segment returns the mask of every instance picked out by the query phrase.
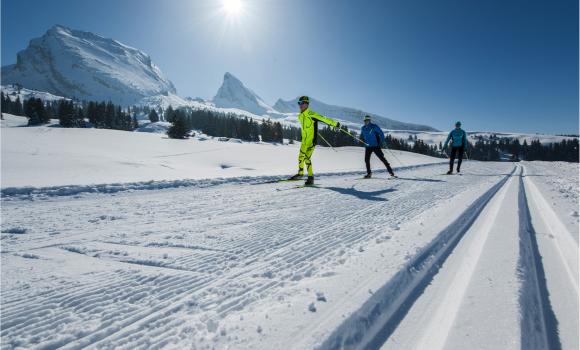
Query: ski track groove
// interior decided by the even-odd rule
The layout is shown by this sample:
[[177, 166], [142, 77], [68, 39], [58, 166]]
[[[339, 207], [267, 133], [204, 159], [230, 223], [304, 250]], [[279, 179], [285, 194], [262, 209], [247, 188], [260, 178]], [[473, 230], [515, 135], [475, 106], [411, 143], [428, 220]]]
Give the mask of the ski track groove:
[[[191, 249], [191, 254], [180, 257], [172, 262], [175, 274], [164, 280], [162, 269], [169, 267], [143, 265], [144, 270], [155, 275], [147, 277], [136, 271], [117, 269], [116, 273], [122, 278], [110, 282], [108, 273], [92, 275], [93, 283], [75, 285], [60, 293], [52, 291], [37, 294], [41, 301], [36, 300], [34, 308], [19, 309], [27, 304], [24, 297], [17, 303], [11, 302], [7, 295], [2, 294], [2, 349], [9, 345], [16, 335], [32, 334], [42, 345], [67, 348], [96, 347], [109, 347], [115, 344], [129, 348], [158, 346], [144, 342], [138, 335], [153, 328], [153, 324], [178, 324], [182, 322], [172, 318], [176, 312], [189, 307], [191, 301], [195, 300], [195, 310], [214, 309], [221, 316], [243, 307], [255, 296], [274, 290], [294, 277], [303, 278], [309, 273], [314, 273], [311, 261], [339, 248], [352, 249], [355, 244], [373, 239], [384, 232], [385, 226], [372, 227], [385, 222], [399, 223], [429, 208], [433, 199], [446, 199], [466, 189], [468, 185], [464, 180], [452, 195], [445, 188], [436, 190], [435, 197], [421, 196], [423, 192], [433, 192], [432, 183], [406, 181], [387, 185], [398, 190], [390, 193], [387, 201], [377, 201], [345, 216], [333, 216], [330, 224], [313, 230], [312, 221], [324, 220], [327, 212], [316, 213], [315, 209], [320, 201], [326, 202], [336, 197], [335, 191], [322, 188], [308, 193], [309, 202], [300, 203], [300, 208], [289, 208], [289, 212], [308, 210], [315, 212], [313, 220], [286, 225], [286, 218], [278, 218], [276, 213], [270, 213], [266, 205], [258, 211], [266, 217], [259, 222], [247, 222], [247, 211], [254, 209], [256, 204], [250, 195], [236, 197], [230, 209], [233, 213], [215, 234], [227, 236], [240, 228], [240, 223], [246, 227], [243, 243], [220, 241], [220, 249]], [[162, 299], [144, 311], [130, 301], [124, 311], [109, 317], [97, 328], [56, 339], [49, 337], [58, 321], [86, 317], [95, 310], [105, 314], [112, 298], [118, 303], [139, 296], [149, 300]], [[99, 229], [59, 238], [68, 241], [63, 247], [100, 243], [145, 247], [153, 242], [145, 234], [130, 244], [114, 241], [118, 233], [133, 227], [134, 222], [119, 223], [123, 219], [105, 222]], [[55, 237], [41, 237], [8, 244], [12, 250], [3, 251], [4, 256], [12, 251], [39, 249], [38, 245], [53, 240]], [[216, 257], [230, 262], [224, 254], [237, 255], [236, 265], [223, 274], [210, 277], [224, 267], [216, 263]], [[243, 286], [235, 290], [235, 295], [224, 295], [218, 298], [212, 297], [212, 290], [226, 289], [232, 283]], [[176, 219], [156, 220], [166, 214], [173, 214], [170, 208], [158, 212], [150, 223], [157, 225], [170, 224]], [[181, 227], [192, 224], [191, 232], [203, 232], [203, 223], [196, 222], [196, 218], [188, 218]], [[357, 229], [349, 232], [347, 227], [360, 225], [360, 216], [367, 216], [366, 232]], [[31, 318], [30, 322], [22, 323], [20, 317], [30, 317], [30, 311], [46, 318], [41, 322]], [[163, 245], [164, 240], [155, 239], [152, 247], [186, 249], [188, 247]], [[129, 262], [101, 256], [94, 257], [80, 253], [86, 259], [103, 259], [120, 263]], [[279, 200], [288, 201], [295, 196], [290, 191], [276, 195]], [[194, 211], [199, 218], [199, 207], [189, 206], [183, 211]], [[279, 225], [270, 225], [270, 216], [281, 221]], [[277, 185], [264, 186], [261, 192], [266, 193]], [[82, 239], [82, 237], [104, 237], [101, 241]], [[352, 201], [347, 207], [357, 208], [360, 202]], [[309, 235], [284, 235], [297, 232], [309, 232]], [[193, 272], [194, 276], [182, 275], [183, 270]], [[264, 273], [273, 271], [272, 277], [263, 277]], [[161, 336], [166, 327], [161, 327], [157, 330]], [[210, 215], [213, 211], [209, 209], [201, 212]], [[412, 197], [413, 201], [405, 202], [405, 197]], [[159, 338], [158, 345], [166, 343]], [[76, 311], [82, 314], [72, 316]]]
[[504, 186], [516, 170], [515, 166], [511, 173], [504, 177], [472, 203], [457, 219], [441, 232], [382, 287], [374, 293], [361, 308], [346, 319], [320, 346], [320, 350], [350, 348], [378, 349], [386, 341], [405, 316], [411, 307], [427, 287], [433, 278], [439, 271], [447, 258], [479, 216], [483, 210]]
[[[488, 211], [485, 217], [485, 226], [478, 229], [477, 232], [473, 232], [474, 239], [469, 248], [468, 254], [463, 255], [455, 276], [445, 291], [445, 294], [439, 302], [435, 312], [428, 323], [427, 327], [421, 330], [419, 335], [420, 339], [417, 348], [422, 349], [439, 350], [444, 348], [452, 327], [455, 321], [465, 294], [481, 256], [493, 225], [497, 218], [509, 187], [513, 180], [512, 176], [508, 180], [481, 210], [482, 212], [487, 209]], [[446, 268], [442, 265], [441, 270]]]
[[571, 286], [577, 294], [579, 293], [578, 286], [579, 282], [578, 277], [578, 244], [551, 207], [549, 203], [531, 180], [524, 175], [525, 180], [523, 180], [533, 202], [538, 209], [540, 218], [543, 221], [553, 237], [555, 237], [554, 244], [558, 252], [562, 262], [562, 266], [565, 270], [570, 281]]
[[524, 180], [525, 176], [525, 167], [523, 167], [519, 179], [519, 190], [518, 201], [520, 248], [520, 257], [518, 263], [518, 267], [522, 276], [522, 283], [519, 300], [522, 314], [521, 321], [521, 345], [523, 349], [538, 350], [544, 349], [557, 350], [562, 348], [558, 332], [558, 323], [550, 302], [548, 289], [542, 261], [536, 237], [536, 232], [533, 226]]

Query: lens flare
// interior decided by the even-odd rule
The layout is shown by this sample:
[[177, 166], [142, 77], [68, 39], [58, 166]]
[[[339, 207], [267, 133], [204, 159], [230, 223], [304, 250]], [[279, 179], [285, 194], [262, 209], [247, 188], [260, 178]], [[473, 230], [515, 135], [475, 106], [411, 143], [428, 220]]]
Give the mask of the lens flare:
[[242, 0], [222, 0], [222, 9], [228, 16], [233, 17], [237, 17], [241, 15], [244, 9], [244, 4]]

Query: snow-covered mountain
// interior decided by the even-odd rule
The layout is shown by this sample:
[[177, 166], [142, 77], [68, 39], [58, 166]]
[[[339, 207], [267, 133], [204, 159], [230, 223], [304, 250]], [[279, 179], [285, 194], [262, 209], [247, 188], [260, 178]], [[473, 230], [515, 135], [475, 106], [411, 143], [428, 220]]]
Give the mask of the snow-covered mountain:
[[2, 84], [19, 84], [27, 88], [51, 93], [57, 95], [86, 100], [110, 100], [116, 103], [126, 105], [133, 104], [145, 97], [175, 94], [176, 90], [172, 83], [151, 60], [150, 56], [141, 51], [123, 44], [115, 40], [102, 37], [93, 33], [70, 29], [56, 24], [41, 37], [32, 39], [26, 49], [18, 53], [16, 64], [2, 67]]
[[[372, 116], [375, 122], [384, 129], [399, 130], [428, 131], [438, 131], [430, 126], [403, 122], [387, 118], [376, 114], [363, 111], [355, 108], [338, 106], [327, 104], [310, 96], [310, 105], [312, 109], [321, 114], [327, 116], [337, 119], [357, 124], [362, 124], [362, 120], [366, 114]], [[297, 111], [297, 106], [298, 96], [294, 99], [290, 100], [285, 100], [279, 99], [272, 108], [282, 113], [291, 113]]]
[[[230, 73], [226, 71], [222, 84], [213, 100], [214, 107], [225, 108], [234, 108], [246, 111], [261, 116], [265, 115], [277, 119], [288, 119], [289, 115], [298, 113], [297, 101], [298, 97], [292, 100], [285, 100], [279, 99], [273, 107], [269, 105], [256, 93], [251, 89], [244, 85], [240, 80]], [[346, 124], [355, 125], [359, 125], [365, 115], [372, 115], [380, 126], [386, 129], [408, 130], [419, 131], [438, 131], [430, 126], [401, 122], [353, 108], [330, 105], [311, 97], [311, 107], [319, 113], [341, 121]]]
[[[174, 85], [152, 61], [148, 55], [139, 50], [110, 39], [92, 33], [72, 29], [57, 25], [48, 30], [42, 37], [32, 39], [26, 49], [18, 53], [16, 64], [1, 67], [3, 90], [7, 84], [17, 84], [29, 90], [83, 100], [111, 101], [124, 106], [135, 104], [166, 108], [170, 105], [175, 108], [184, 107], [196, 109], [207, 109], [247, 116], [255, 119], [272, 118], [288, 124], [295, 124], [297, 111], [296, 100], [278, 100], [274, 106], [269, 105], [257, 94], [229, 72], [225, 73], [223, 82], [213, 100], [187, 99], [178, 96]], [[367, 114], [372, 115], [380, 126], [386, 129], [436, 131], [433, 127], [401, 122], [353, 108], [329, 105], [316, 99], [311, 99], [312, 108], [322, 114], [338, 120], [344, 124], [352, 127], [360, 125], [363, 116]]]
[[273, 114], [279, 114], [273, 108], [263, 101], [263, 99], [253, 91], [244, 85], [240, 80], [227, 71], [224, 76], [222, 84], [213, 100], [216, 107], [227, 108], [235, 108], [247, 111], [256, 115]]

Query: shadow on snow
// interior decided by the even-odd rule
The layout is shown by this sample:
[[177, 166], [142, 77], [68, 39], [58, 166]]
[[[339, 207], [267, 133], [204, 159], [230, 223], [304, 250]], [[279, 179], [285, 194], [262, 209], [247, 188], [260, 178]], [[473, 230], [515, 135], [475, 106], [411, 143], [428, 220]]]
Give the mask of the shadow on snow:
[[352, 186], [351, 188], [329, 187], [324, 187], [322, 188], [341, 193], [339, 194], [350, 195], [364, 200], [381, 201], [387, 201], [386, 198], [379, 197], [380, 195], [396, 191], [396, 189], [388, 188], [383, 190], [367, 192], [363, 191], [359, 191]]

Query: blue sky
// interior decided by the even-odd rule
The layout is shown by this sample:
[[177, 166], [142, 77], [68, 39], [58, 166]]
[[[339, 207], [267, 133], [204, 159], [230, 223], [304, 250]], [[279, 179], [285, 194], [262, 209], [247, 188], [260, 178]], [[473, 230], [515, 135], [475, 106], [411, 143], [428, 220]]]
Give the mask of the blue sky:
[[442, 0], [438, 1], [396, 0], [293, 0], [242, 0], [245, 8], [237, 17], [223, 13], [222, 0], [75, 0], [2, 0], [1, 33], [2, 65], [15, 63], [17, 51], [25, 48], [31, 38], [40, 36], [55, 23], [110, 37], [147, 52], [174, 83], [180, 95], [210, 98], [214, 96], [226, 71], [233, 73], [269, 103], [305, 94], [316, 97], [328, 103], [354, 107], [403, 121], [427, 124], [443, 130], [450, 129], [456, 120], [461, 120], [467, 130], [481, 130], [562, 133], [578, 133], [578, 2], [574, 0]]

